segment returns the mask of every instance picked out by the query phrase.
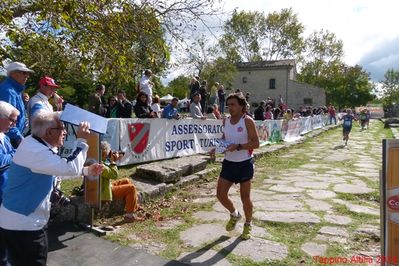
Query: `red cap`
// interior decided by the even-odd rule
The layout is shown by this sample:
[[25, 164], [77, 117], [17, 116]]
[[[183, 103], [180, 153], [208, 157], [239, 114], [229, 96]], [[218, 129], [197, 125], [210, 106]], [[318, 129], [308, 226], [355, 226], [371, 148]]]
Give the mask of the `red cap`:
[[52, 78], [48, 76], [45, 76], [39, 80], [39, 85], [48, 86], [58, 88], [61, 87], [55, 83], [53, 78]]

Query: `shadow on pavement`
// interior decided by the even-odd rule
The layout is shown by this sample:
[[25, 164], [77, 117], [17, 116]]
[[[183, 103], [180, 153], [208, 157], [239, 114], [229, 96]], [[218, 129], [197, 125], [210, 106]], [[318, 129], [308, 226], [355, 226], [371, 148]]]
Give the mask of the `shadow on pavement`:
[[48, 228], [48, 238], [49, 252], [68, 247], [63, 243], [69, 240], [73, 239], [87, 233], [87, 232], [81, 230], [83, 229], [79, 227], [72, 224], [62, 223], [63, 224], [58, 224], [50, 225]]
[[333, 150], [344, 149], [345, 147], [346, 146], [342, 144], [342, 145], [335, 146], [333, 149]]
[[[186, 263], [190, 265], [213, 265], [217, 263], [223, 259], [234, 250], [235, 247], [242, 241], [239, 237], [232, 242], [232, 243], [218, 251], [215, 255], [208, 259], [204, 261], [198, 262], [192, 262], [192, 261], [206, 253], [206, 252], [210, 250], [215, 246], [231, 238], [227, 236], [221, 236], [213, 242], [196, 251], [189, 254], [179, 259], [182, 263]], [[173, 264], [165, 264], [168, 265], [168, 266]]]
[[52, 266], [92, 265], [103, 266], [146, 265], [185, 265], [177, 261], [173, 261], [150, 254], [144, 251], [127, 246], [122, 246], [118, 244], [96, 236], [72, 224], [65, 223], [50, 225], [48, 229], [49, 249], [47, 265]]

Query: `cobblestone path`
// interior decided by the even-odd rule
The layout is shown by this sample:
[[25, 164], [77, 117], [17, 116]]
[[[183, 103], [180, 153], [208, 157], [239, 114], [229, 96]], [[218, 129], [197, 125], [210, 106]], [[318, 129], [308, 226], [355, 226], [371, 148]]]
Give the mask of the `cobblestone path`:
[[[370, 129], [362, 131], [357, 126], [353, 128], [348, 147], [343, 146], [341, 128], [334, 129], [306, 142], [277, 153], [257, 160], [255, 177], [251, 196], [254, 204], [253, 237], [246, 241], [241, 241], [239, 237], [242, 229], [242, 223], [233, 232], [226, 232], [224, 227], [229, 214], [217, 201], [215, 195], [216, 179], [196, 187], [191, 193], [190, 203], [205, 207], [192, 212], [189, 227], [183, 219], [168, 219], [155, 225], [159, 229], [168, 230], [176, 236], [174, 244], [178, 246], [176, 255], [167, 254], [169, 246], [161, 241], [143, 241], [129, 245], [146, 249], [156, 254], [166, 254], [170, 257], [192, 265], [318, 265], [319, 260], [324, 258], [349, 259], [355, 256], [366, 261], [365, 265], [377, 265], [376, 260], [379, 250], [380, 221], [379, 198], [379, 172], [381, 165], [381, 140], [391, 136], [380, 121], [372, 121]], [[233, 199], [239, 209], [243, 213], [238, 192], [238, 186], [234, 186], [230, 191]]]

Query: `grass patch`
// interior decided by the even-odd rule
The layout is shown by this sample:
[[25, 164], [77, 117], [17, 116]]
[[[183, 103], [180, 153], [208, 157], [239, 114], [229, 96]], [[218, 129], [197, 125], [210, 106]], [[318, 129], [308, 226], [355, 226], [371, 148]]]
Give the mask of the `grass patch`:
[[[164, 197], [147, 203], [145, 207], [150, 214], [158, 214], [164, 220], [180, 220], [184, 222], [171, 230], [163, 230], [158, 227], [158, 221], [152, 218], [140, 223], [135, 223], [124, 226], [120, 233], [107, 237], [109, 239], [125, 245], [132, 243], [162, 243], [165, 247], [159, 255], [171, 259], [175, 259], [185, 252], [194, 252], [199, 250], [186, 247], [180, 239], [181, 232], [197, 224], [207, 223], [194, 219], [193, 214], [199, 210], [208, 211], [212, 210], [214, 202], [193, 204], [192, 200], [200, 197], [205, 190], [216, 189], [215, 181], [221, 165], [215, 164], [207, 167], [218, 166], [217, 170], [209, 174], [199, 183], [167, 193]], [[346, 216], [352, 218], [352, 223], [346, 226], [330, 224], [322, 220], [319, 224], [281, 223], [254, 221], [254, 224], [263, 228], [271, 235], [270, 240], [280, 243], [288, 247], [288, 257], [281, 261], [271, 261], [255, 262], [242, 256], [237, 256], [211, 244], [212, 239], [202, 249], [208, 247], [226, 256], [226, 259], [234, 265], [319, 265], [313, 258], [307, 255], [300, 249], [305, 242], [314, 242], [319, 230], [324, 226], [335, 226], [347, 229], [350, 235], [347, 244], [331, 243], [323, 243], [329, 246], [325, 257], [341, 257], [349, 255], [358, 250], [367, 250], [370, 244], [375, 244], [366, 236], [352, 234], [360, 226], [366, 224], [373, 224], [378, 217], [373, 215], [355, 213], [350, 211], [346, 206], [336, 203], [331, 200], [324, 200], [333, 206], [333, 214]], [[353, 164], [357, 163], [357, 150], [334, 150], [335, 142], [342, 144], [342, 129], [338, 128], [324, 132], [314, 139], [310, 138], [303, 143], [292, 146], [290, 148], [267, 154], [256, 161], [256, 177], [253, 184], [254, 188], [261, 186], [263, 190], [267, 185], [262, 182], [266, 179], [284, 180], [290, 173], [295, 174], [293, 170], [297, 169], [323, 174], [334, 168], [341, 169], [348, 173], [360, 170]], [[375, 203], [379, 201], [379, 183], [366, 178], [356, 177], [364, 182], [376, 191], [366, 194], [356, 195], [345, 193], [337, 193], [337, 198], [356, 204], [369, 206], [369, 202]], [[372, 129], [360, 132], [358, 125], [354, 126], [353, 134], [354, 138], [353, 144], [360, 139], [360, 133], [365, 138], [374, 140], [386, 136], [392, 135], [391, 131], [382, 129], [382, 123], [372, 123]], [[326, 153], [348, 153], [352, 159], [341, 162], [332, 162], [323, 160], [326, 156], [323, 150], [318, 149], [321, 143], [328, 143]], [[375, 147], [369, 142], [360, 150], [359, 155], [368, 156], [379, 161], [381, 154], [374, 153]], [[310, 211], [321, 218], [327, 213]], [[313, 164], [320, 167], [306, 169], [305, 164]], [[134, 173], [135, 168], [126, 168], [126, 174]], [[292, 157], [281, 157], [291, 153], [296, 155]], [[336, 174], [348, 179], [348, 174]]]
[[76, 178], [63, 180], [61, 183], [61, 189], [67, 197], [70, 196], [73, 189], [73, 188], [77, 186], [80, 187], [83, 181], [84, 180], [80, 177], [78, 177]]
[[366, 201], [375, 202], [379, 203], [380, 197], [379, 193], [378, 191], [374, 191], [372, 192], [363, 194], [359, 194], [341, 193], [335, 193], [337, 194], [337, 198], [340, 199], [348, 201], [350, 201], [355, 204], [363, 204], [365, 200]]

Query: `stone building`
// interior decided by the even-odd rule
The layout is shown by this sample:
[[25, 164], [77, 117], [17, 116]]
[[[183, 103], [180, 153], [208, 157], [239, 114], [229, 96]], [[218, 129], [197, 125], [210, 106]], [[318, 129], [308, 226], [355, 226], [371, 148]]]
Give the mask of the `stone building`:
[[244, 93], [249, 92], [250, 96], [251, 109], [255, 108], [260, 101], [264, 100], [268, 97], [275, 99], [277, 104], [281, 94], [283, 100], [291, 108], [297, 109], [301, 106], [312, 106], [317, 107], [326, 105], [326, 97], [324, 89], [308, 84], [300, 82], [296, 80], [296, 67], [295, 60], [278, 60], [276, 61], [246, 62], [237, 64], [238, 73], [233, 81], [232, 86], [234, 90], [239, 89]]

